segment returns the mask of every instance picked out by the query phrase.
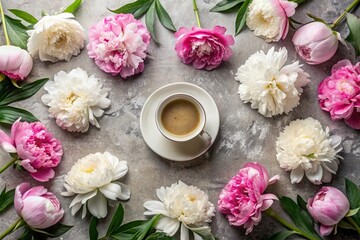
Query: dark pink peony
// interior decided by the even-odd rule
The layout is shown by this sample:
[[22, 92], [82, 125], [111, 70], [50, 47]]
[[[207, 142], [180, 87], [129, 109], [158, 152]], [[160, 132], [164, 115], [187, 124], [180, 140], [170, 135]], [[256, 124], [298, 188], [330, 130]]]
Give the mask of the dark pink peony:
[[19, 164], [30, 173], [33, 178], [41, 182], [45, 182], [54, 177], [55, 173], [53, 169], [55, 167], [60, 163], [63, 153], [62, 146], [59, 140], [55, 139], [51, 133], [47, 131], [46, 127], [42, 123], [38, 122], [29, 123], [27, 122], [21, 122], [18, 120], [13, 123], [11, 130], [11, 136], [9, 136], [0, 129], [0, 146], [6, 151], [10, 153], [17, 153], [19, 160]]
[[355, 129], [360, 129], [360, 62], [353, 66], [349, 60], [342, 60], [333, 66], [331, 75], [325, 79], [319, 84], [318, 91], [318, 96], [321, 109], [330, 112], [331, 118], [334, 120], [341, 119], [345, 119], [346, 124]]
[[246, 229], [246, 234], [250, 233], [255, 225], [257, 225], [261, 220], [261, 212], [268, 209], [277, 198], [274, 194], [263, 194], [269, 184], [273, 183], [279, 179], [279, 176], [277, 175], [269, 179], [269, 175], [266, 169], [261, 164], [253, 162], [249, 162], [244, 165], [237, 175], [235, 175], [223, 189], [219, 196], [218, 204], [218, 208], [220, 212], [226, 215], [230, 224], [236, 226], [244, 226]]
[[137, 20], [130, 14], [118, 14], [106, 17], [102, 21], [92, 26], [89, 30], [89, 43], [87, 46], [89, 57], [94, 59], [96, 64], [102, 70], [113, 75], [114, 76], [119, 74], [123, 79], [144, 71], [144, 60], [146, 57], [146, 52], [151, 38], [149, 33], [141, 21]]
[[183, 27], [181, 28], [175, 33], [176, 41], [175, 49], [179, 58], [180, 58], [183, 63], [187, 64], [191, 64], [197, 69], [202, 69], [211, 70], [216, 68], [220, 65], [222, 61], [228, 60], [232, 55], [232, 49], [228, 46], [234, 45], [234, 40], [233, 36], [229, 35], [224, 35], [226, 31], [226, 27], [216, 26], [212, 29], [205, 29], [194, 27], [191, 30], [187, 28]]

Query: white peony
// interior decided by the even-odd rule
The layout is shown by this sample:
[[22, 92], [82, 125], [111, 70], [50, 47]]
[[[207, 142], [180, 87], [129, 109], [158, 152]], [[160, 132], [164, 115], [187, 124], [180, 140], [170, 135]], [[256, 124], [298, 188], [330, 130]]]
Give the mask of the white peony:
[[283, 0], [253, 0], [249, 6], [247, 16], [246, 23], [250, 30], [252, 30], [256, 36], [263, 38], [266, 42], [279, 41], [280, 39], [284, 39], [287, 35], [289, 27], [289, 18], [295, 14], [295, 8], [297, 7], [297, 3], [291, 1]]
[[77, 67], [68, 73], [61, 71], [54, 76], [54, 81], [50, 81], [45, 84], [44, 89], [49, 93], [42, 96], [42, 101], [49, 107], [49, 111], [52, 117], [56, 118], [56, 122], [58, 126], [71, 132], [86, 132], [89, 128], [89, 123], [99, 128], [99, 124], [95, 117], [102, 117], [105, 108], [109, 107], [110, 101], [107, 97], [109, 89], [105, 88], [102, 88], [102, 83], [93, 75], [89, 77], [85, 71]]
[[280, 48], [278, 52], [271, 48], [266, 55], [263, 51], [257, 52], [249, 57], [245, 64], [239, 67], [235, 79], [240, 82], [239, 90], [240, 98], [246, 103], [250, 102], [253, 109], [258, 109], [259, 113], [267, 117], [289, 112], [299, 104], [300, 96], [303, 91], [302, 88], [310, 82], [308, 78], [309, 74], [304, 71], [298, 61], [295, 62], [289, 65], [284, 65], [287, 59], [287, 52], [286, 48]]
[[55, 62], [59, 60], [64, 60], [69, 61], [73, 55], [78, 55], [84, 46], [85, 36], [85, 30], [76, 20], [72, 19], [74, 15], [70, 13], [59, 13], [61, 14], [50, 16], [45, 16], [36, 23], [33, 30], [26, 31], [30, 37], [28, 40], [27, 47], [30, 54], [34, 57], [38, 57], [42, 61], [50, 61]]
[[[157, 189], [157, 195], [160, 201], [148, 201], [144, 203], [144, 207], [148, 210], [144, 214], [148, 216], [159, 214], [163, 215], [162, 216], [155, 227], [170, 236], [174, 236], [181, 227], [181, 239], [189, 239], [189, 230], [194, 227], [210, 230], [210, 227], [206, 224], [211, 222], [211, 219], [214, 215], [215, 207], [209, 200], [208, 196], [202, 191], [196, 187], [187, 185], [180, 180], [178, 183], [174, 183], [169, 187]], [[195, 239], [201, 239], [199, 235], [194, 232]]]
[[130, 190], [125, 184], [118, 182], [114, 182], [125, 175], [128, 171], [127, 161], [119, 161], [119, 159], [108, 152], [91, 154], [90, 154], [78, 160], [67, 174], [65, 177], [64, 187], [66, 188], [66, 192], [60, 193], [64, 196], [70, 196], [77, 195], [70, 204], [71, 214], [74, 216], [83, 205], [82, 218], [85, 217], [87, 208], [94, 217], [103, 218], [107, 215], [107, 202], [106, 198], [113, 200], [126, 200], [130, 198]]
[[309, 117], [309, 118], [302, 120], [296, 120], [291, 122], [280, 134], [276, 143], [277, 159], [281, 168], [283, 168], [287, 171], [291, 171], [290, 177], [292, 183], [299, 183], [302, 179], [305, 173], [306, 177], [314, 184], [320, 184], [323, 182], [331, 182], [332, 174], [336, 174], [338, 167], [340, 156], [337, 154], [342, 150], [341, 141], [341, 137], [337, 135], [330, 136], [328, 126], [325, 131], [324, 131], [319, 121]]

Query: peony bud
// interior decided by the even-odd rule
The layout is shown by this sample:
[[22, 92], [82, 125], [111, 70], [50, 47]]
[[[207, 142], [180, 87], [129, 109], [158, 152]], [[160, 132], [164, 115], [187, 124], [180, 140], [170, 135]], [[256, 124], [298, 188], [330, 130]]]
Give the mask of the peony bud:
[[31, 71], [33, 66], [33, 61], [30, 55], [27, 51], [15, 46], [3, 45], [5, 46], [0, 46], [0, 73], [1, 73], [16, 81], [25, 79]]
[[47, 191], [47, 189], [42, 186], [39, 186], [31, 188], [29, 183], [22, 183], [16, 187], [15, 192], [14, 200], [14, 204], [17, 214], [31, 227], [37, 229], [44, 229], [54, 225], [61, 220], [64, 214], [64, 211], [61, 207], [59, 201], [53, 193]]
[[332, 58], [337, 50], [338, 46], [338, 40], [342, 40], [339, 33], [333, 31], [330, 27], [323, 23], [315, 21], [305, 25], [299, 28], [295, 33], [292, 40], [295, 46], [295, 48], [301, 58], [309, 64], [314, 65], [322, 63]]
[[307, 209], [312, 217], [321, 224], [320, 227], [320, 233], [322, 236], [326, 236], [330, 234], [333, 230], [336, 224], [338, 224], [342, 218], [346, 215], [349, 210], [349, 202], [346, 196], [339, 190], [335, 188], [331, 187], [322, 187], [318, 193], [312, 198], [308, 199]]

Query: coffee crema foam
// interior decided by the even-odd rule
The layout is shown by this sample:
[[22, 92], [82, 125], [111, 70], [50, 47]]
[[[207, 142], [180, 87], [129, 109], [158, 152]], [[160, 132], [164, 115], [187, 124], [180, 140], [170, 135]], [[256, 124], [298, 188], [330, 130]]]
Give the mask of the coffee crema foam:
[[170, 133], [176, 135], [187, 135], [193, 132], [198, 126], [200, 122], [200, 115], [199, 111], [195, 105], [191, 102], [185, 99], [177, 99], [168, 103], [163, 109], [161, 115], [161, 122], [165, 129]]

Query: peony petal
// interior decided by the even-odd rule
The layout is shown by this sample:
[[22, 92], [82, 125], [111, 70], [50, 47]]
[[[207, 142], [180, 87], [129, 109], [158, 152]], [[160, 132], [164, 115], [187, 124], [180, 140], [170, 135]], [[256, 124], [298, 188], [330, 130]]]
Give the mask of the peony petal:
[[276, 183], [280, 178], [280, 176], [278, 175], [274, 175], [276, 176], [271, 177], [269, 181], [269, 185]]
[[88, 209], [90, 213], [94, 216], [98, 218], [102, 218], [106, 217], [107, 213], [107, 201], [104, 195], [103, 194], [98, 192], [99, 193], [94, 196], [96, 197], [91, 198], [88, 202]]
[[197, 234], [195, 232], [194, 234], [194, 240], [202, 240], [203, 238]]
[[316, 171], [313, 171], [313, 169], [306, 170], [305, 173], [306, 177], [314, 184], [318, 185], [321, 184], [321, 180], [323, 175], [323, 169], [321, 165], [318, 165]]
[[187, 240], [191, 239], [189, 237], [189, 229], [185, 226], [186, 225], [182, 223], [181, 225], [180, 236], [180, 240]]
[[84, 206], [83, 204], [82, 215], [82, 219], [84, 219], [86, 215], [87, 211], [87, 204], [85, 204]]
[[22, 183], [16, 187], [15, 191], [14, 200], [14, 206], [16, 211], [19, 216], [21, 216], [21, 211], [23, 207], [23, 194], [30, 189], [30, 184], [26, 182], [24, 183]]
[[16, 149], [13, 143], [13, 141], [6, 133], [1, 130], [0, 131], [0, 145], [6, 152], [11, 153], [16, 153]]
[[174, 236], [178, 230], [180, 226], [180, 222], [178, 220], [170, 218], [168, 218], [168, 221], [164, 228], [163, 232], [164, 232], [170, 236]]
[[100, 192], [104, 194], [106, 198], [113, 200], [116, 200], [119, 195], [121, 195], [122, 190], [120, 186], [118, 184], [112, 183], [110, 183], [103, 186], [104, 187], [99, 188]]
[[152, 200], [144, 203], [144, 206], [148, 211], [145, 212], [144, 215], [152, 215], [161, 214], [167, 216], [168, 214], [168, 213], [165, 209], [163, 203], [159, 201]]
[[304, 175], [304, 169], [303, 171], [302, 167], [298, 167], [298, 168], [292, 170], [290, 176], [291, 182], [292, 184], [297, 183], [299, 183], [302, 179]]
[[[71, 209], [71, 214], [74, 216], [79, 210], [83, 205], [79, 202], [75, 203], [72, 207], [68, 207]], [[86, 209], [86, 206], [83, 207]]]
[[128, 186], [120, 182], [116, 183], [119, 184], [121, 188], [121, 192], [118, 196], [117, 195], [118, 199], [123, 200], [128, 200], [130, 198], [131, 194], [130, 190]]
[[326, 226], [321, 224], [320, 227], [320, 232], [321, 236], [326, 236], [330, 235], [334, 228], [334, 224], [333, 226]]

